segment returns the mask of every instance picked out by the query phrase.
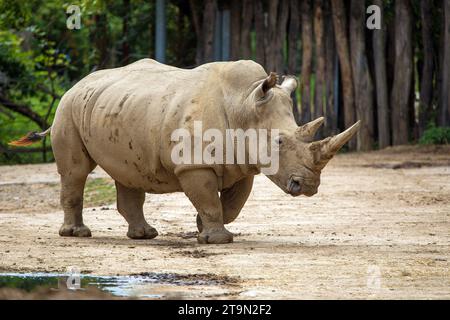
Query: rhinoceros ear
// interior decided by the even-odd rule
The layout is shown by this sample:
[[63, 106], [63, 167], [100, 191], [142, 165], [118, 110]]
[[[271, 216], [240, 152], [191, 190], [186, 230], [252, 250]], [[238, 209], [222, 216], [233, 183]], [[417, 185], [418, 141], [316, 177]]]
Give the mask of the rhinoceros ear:
[[288, 75], [287, 77], [286, 75], [281, 85], [281, 88], [285, 90], [288, 94], [290, 94], [296, 89], [298, 85], [298, 81], [297, 80], [294, 76]]
[[269, 100], [272, 95], [271, 94], [271, 89], [276, 85], [278, 78], [277, 74], [273, 72], [271, 72], [267, 78], [258, 86], [256, 90], [255, 97], [257, 101], [257, 103], [265, 102]]
[[276, 73], [272, 72], [270, 72], [269, 76], [265, 79], [263, 83], [261, 88], [263, 93], [265, 94], [276, 85], [278, 77]]

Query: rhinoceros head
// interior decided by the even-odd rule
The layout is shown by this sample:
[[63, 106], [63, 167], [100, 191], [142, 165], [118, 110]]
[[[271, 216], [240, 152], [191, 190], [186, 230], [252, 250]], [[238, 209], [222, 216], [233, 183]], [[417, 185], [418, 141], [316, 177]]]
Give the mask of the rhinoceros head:
[[293, 77], [286, 77], [281, 85], [277, 85], [277, 76], [272, 72], [265, 80], [261, 82], [253, 92], [252, 98], [256, 114], [254, 126], [261, 128], [279, 130], [279, 135], [272, 138], [278, 146], [279, 154], [279, 167], [278, 172], [267, 176], [285, 192], [293, 196], [305, 195], [311, 196], [317, 193], [320, 182], [321, 171], [332, 157], [336, 154], [341, 147], [353, 137], [360, 127], [360, 120], [345, 131], [335, 136], [329, 137], [319, 141], [313, 141], [317, 131], [324, 122], [324, 118], [322, 117], [298, 127], [292, 114], [292, 106], [291, 93], [297, 86], [297, 80]]

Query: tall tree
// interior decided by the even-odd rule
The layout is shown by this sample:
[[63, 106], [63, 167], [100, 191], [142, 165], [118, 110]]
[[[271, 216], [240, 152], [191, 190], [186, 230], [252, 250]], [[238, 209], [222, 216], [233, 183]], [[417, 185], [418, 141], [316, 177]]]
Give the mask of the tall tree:
[[[355, 111], [354, 96], [353, 79], [350, 55], [350, 49], [347, 28], [347, 20], [345, 4], [343, 0], [331, 0], [333, 19], [333, 23], [335, 34], [335, 39], [336, 47], [339, 59], [342, 82], [344, 113], [344, 121], [345, 127], [349, 127], [355, 122], [356, 116]], [[349, 149], [354, 150], [356, 146], [356, 141], [353, 139], [349, 141]]]
[[202, 9], [200, 5], [199, 0], [190, 0], [189, 2], [191, 10], [192, 17], [192, 21], [194, 28], [196, 36], [197, 41], [196, 42], [196, 54], [195, 61], [198, 66], [203, 62], [203, 58], [204, 54], [203, 51], [204, 47], [203, 34], [203, 24], [201, 11]]
[[312, 61], [313, 37], [311, 13], [311, 5], [310, 0], [303, 0], [301, 4], [301, 24], [302, 32], [301, 30], [302, 53], [301, 80], [301, 123], [308, 123], [311, 119], [311, 83]]
[[284, 73], [284, 61], [283, 48], [286, 35], [287, 23], [289, 11], [289, 2], [285, 1], [271, 0], [273, 1], [269, 1], [268, 24], [268, 32], [266, 33], [269, 45], [267, 46], [266, 57], [266, 63], [268, 71], [274, 71], [280, 74]]
[[122, 31], [123, 35], [122, 40], [122, 60], [121, 58], [122, 65], [125, 65], [129, 64], [130, 60], [130, 53], [129, 36], [129, 32], [130, 10], [130, 0], [123, 0], [123, 7], [124, 13], [123, 18]]
[[289, 20], [288, 31], [289, 29], [288, 36], [288, 74], [295, 74], [297, 65], [298, 41], [298, 37], [300, 26], [298, 2], [297, 0], [289, 0]]
[[374, 0], [374, 4], [380, 8], [380, 13], [382, 18], [381, 29], [373, 31], [373, 47], [376, 90], [377, 114], [378, 140], [379, 148], [385, 148], [390, 145], [390, 128], [389, 105], [389, 98], [386, 65], [386, 44], [384, 16], [383, 0]]
[[230, 46], [230, 56], [231, 60], [238, 60], [240, 57], [240, 48], [241, 42], [240, 38], [241, 32], [241, 26], [242, 4], [242, 0], [230, 0], [230, 35], [231, 39]]
[[91, 38], [95, 48], [95, 52], [96, 62], [97, 69], [101, 69], [105, 68], [109, 66], [109, 34], [107, 17], [108, 16], [104, 13], [99, 12], [94, 14], [93, 18], [94, 20], [94, 26], [91, 33]]
[[337, 114], [335, 110], [335, 86], [337, 67], [336, 52], [333, 23], [332, 20], [331, 4], [329, 0], [325, 0], [324, 7], [324, 31], [325, 29], [324, 37], [326, 61], [325, 66], [326, 92], [326, 112], [325, 110], [326, 118], [326, 135], [333, 135], [337, 133]]
[[409, 101], [411, 94], [411, 78], [413, 74], [412, 45], [412, 9], [409, 0], [396, 0], [395, 5], [395, 53], [394, 78], [391, 96], [392, 120], [392, 141], [394, 145], [404, 144], [408, 143], [409, 137]]
[[362, 124], [357, 136], [357, 149], [363, 151], [372, 149], [374, 140], [373, 127], [373, 88], [371, 76], [369, 70], [368, 60], [366, 55], [365, 36], [366, 25], [365, 22], [365, 13], [366, 9], [364, 1], [358, 0], [352, 0], [350, 11], [350, 45], [352, 60], [352, 68], [355, 93], [355, 99], [357, 118], [361, 120]]
[[[297, 70], [297, 65], [298, 43], [298, 35], [300, 27], [300, 21], [298, 4], [298, 0], [289, 0], [289, 13], [288, 36], [288, 73], [292, 75], [296, 74]], [[301, 123], [300, 115], [297, 102], [296, 91], [292, 92], [293, 106], [293, 112], [297, 125]]]
[[324, 104], [325, 70], [325, 58], [324, 27], [323, 10], [324, 0], [314, 0], [314, 32], [315, 46], [316, 60], [315, 79], [314, 114], [314, 118], [318, 118], [324, 114]]
[[266, 33], [265, 16], [264, 11], [263, 0], [255, 0], [254, 6], [255, 14], [255, 21], [256, 43], [256, 50], [255, 57], [256, 61], [263, 66], [267, 65], [266, 64], [266, 49], [267, 45], [266, 40]]
[[252, 59], [251, 44], [251, 39], [250, 34], [253, 22], [253, 16], [254, 4], [252, 0], [244, 0], [243, 3], [241, 30], [241, 34], [240, 38], [241, 44], [240, 43], [241, 54], [241, 58], [246, 59]]
[[213, 52], [214, 54], [213, 46], [214, 34], [215, 18], [217, 6], [216, 0], [205, 0], [205, 5], [203, 19], [203, 51], [204, 55], [203, 58], [204, 62], [209, 62], [213, 61]]
[[443, 18], [442, 51], [442, 64], [441, 73], [442, 71], [441, 80], [440, 101], [439, 124], [442, 126], [449, 126], [450, 124], [450, 68], [450, 0], [444, 0]]
[[428, 0], [420, 0], [420, 11], [422, 31], [423, 55], [423, 62], [420, 86], [420, 97], [419, 120], [419, 126], [420, 134], [422, 134], [426, 127], [431, 115], [432, 108], [433, 86], [434, 64], [434, 52], [432, 34], [432, 3]]

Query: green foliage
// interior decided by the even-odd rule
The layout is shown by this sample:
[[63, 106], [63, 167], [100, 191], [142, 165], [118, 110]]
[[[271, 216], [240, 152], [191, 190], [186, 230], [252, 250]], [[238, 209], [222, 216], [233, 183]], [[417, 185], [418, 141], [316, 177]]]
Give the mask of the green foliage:
[[13, 28], [17, 29], [25, 27], [29, 21], [32, 15], [31, 7], [26, 3], [29, 1], [23, 0], [0, 0], [0, 28]]
[[430, 126], [423, 134], [419, 141], [420, 144], [449, 144], [450, 142], [450, 127], [442, 127]]
[[1, 85], [10, 89], [14, 89], [27, 90], [22, 84], [32, 82], [30, 78], [32, 72], [33, 66], [32, 58], [30, 52], [26, 51], [22, 51], [21, 46], [22, 40], [16, 35], [7, 31], [0, 31], [0, 61], [1, 71], [6, 78]]
[[[67, 56], [58, 51], [55, 42], [46, 38], [44, 33], [37, 27], [30, 27], [23, 31], [28, 34], [27, 38], [33, 39], [32, 43], [24, 44], [25, 40], [13, 31], [0, 30], [0, 64], [3, 81], [0, 85], [0, 92], [10, 100], [19, 105], [27, 106], [51, 124], [59, 98], [67, 88], [67, 79], [65, 75], [66, 70], [70, 68]], [[38, 125], [22, 115], [9, 111], [4, 107], [0, 105], [0, 141], [3, 146], [9, 141], [17, 138], [30, 131], [36, 131], [41, 129]], [[0, 163], [19, 163], [38, 162], [43, 160], [43, 155], [29, 152], [28, 154], [0, 154]], [[43, 146], [42, 142], [35, 147]], [[30, 47], [29, 51], [26, 47]]]

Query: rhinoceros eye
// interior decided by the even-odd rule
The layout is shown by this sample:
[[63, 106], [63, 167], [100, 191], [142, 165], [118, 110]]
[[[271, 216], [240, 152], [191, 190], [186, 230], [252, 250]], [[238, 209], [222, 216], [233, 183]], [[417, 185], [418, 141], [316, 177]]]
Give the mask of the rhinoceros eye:
[[283, 138], [280, 136], [279, 136], [274, 139], [276, 144], [279, 145], [281, 145], [283, 142]]

